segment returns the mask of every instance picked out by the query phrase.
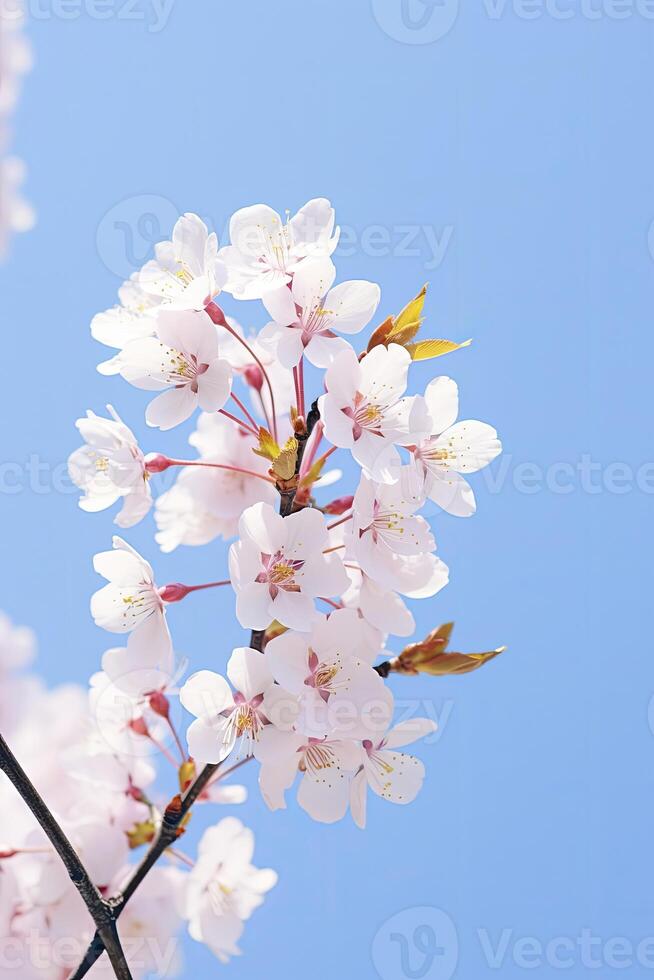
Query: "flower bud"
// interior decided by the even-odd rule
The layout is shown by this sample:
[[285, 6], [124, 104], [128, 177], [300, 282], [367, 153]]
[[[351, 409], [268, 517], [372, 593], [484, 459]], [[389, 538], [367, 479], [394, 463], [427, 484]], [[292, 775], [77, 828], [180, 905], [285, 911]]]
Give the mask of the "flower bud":
[[180, 583], [171, 583], [159, 589], [159, 595], [164, 602], [170, 603], [182, 600], [186, 597], [191, 590], [189, 587]]
[[343, 496], [332, 501], [325, 506], [323, 508], [324, 513], [331, 515], [341, 515], [352, 509], [354, 497], [352, 496]]
[[180, 790], [183, 794], [195, 780], [197, 773], [196, 765], [192, 759], [185, 762], [180, 766], [178, 774]]
[[149, 737], [149, 730], [144, 718], [142, 717], [131, 720], [128, 727], [136, 734], [145, 737]]
[[504, 651], [505, 647], [478, 654], [466, 654], [455, 652], [446, 652], [453, 626], [451, 622], [432, 631], [423, 641], [408, 645], [397, 658], [390, 662], [390, 672], [413, 675], [420, 673], [425, 673], [433, 676], [460, 675], [474, 671]]
[[170, 707], [168, 699], [162, 692], [153, 692], [149, 698], [149, 704], [151, 709], [157, 714], [168, 720]]
[[156, 453], [150, 453], [145, 458], [145, 468], [147, 473], [161, 473], [168, 469], [172, 463], [170, 459], [164, 455]]
[[149, 802], [142, 790], [130, 782], [127, 792], [127, 796], [136, 802], [148, 805]]
[[243, 372], [246, 383], [258, 391], [261, 391], [264, 381], [263, 373], [261, 369], [258, 365], [253, 364], [248, 366]]

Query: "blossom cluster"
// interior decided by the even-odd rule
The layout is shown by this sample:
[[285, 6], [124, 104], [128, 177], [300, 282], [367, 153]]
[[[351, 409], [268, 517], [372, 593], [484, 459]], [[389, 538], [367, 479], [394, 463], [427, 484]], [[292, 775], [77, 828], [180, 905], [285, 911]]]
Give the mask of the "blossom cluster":
[[23, 76], [30, 69], [32, 58], [30, 46], [23, 33], [24, 13], [21, 0], [0, 0], [0, 259], [5, 254], [11, 236], [15, 233], [29, 230], [35, 221], [32, 207], [21, 197], [20, 188], [24, 180], [25, 170], [23, 161], [10, 153], [11, 135], [10, 122], [13, 111], [19, 98]]
[[[403, 652], [393, 669], [387, 644], [415, 632], [412, 600], [432, 598], [448, 583], [448, 567], [438, 555], [431, 523], [419, 512], [428, 502], [457, 517], [475, 513], [475, 497], [466, 477], [489, 463], [501, 450], [494, 428], [476, 420], [459, 420], [458, 387], [447, 375], [433, 378], [421, 394], [408, 393], [410, 366], [467, 345], [419, 338], [425, 299], [424, 289], [399, 313], [373, 323], [381, 302], [380, 286], [364, 280], [338, 281], [333, 256], [340, 235], [330, 201], [315, 198], [286, 220], [265, 205], [242, 208], [230, 219], [230, 243], [222, 247], [200, 218], [188, 212], [178, 219], [171, 236], [119, 290], [119, 304], [94, 316], [92, 336], [113, 351], [97, 368], [151, 394], [144, 418], [150, 429], [170, 430], [195, 416], [191, 459], [173, 459], [156, 446], [147, 452], [113, 407], [77, 420], [82, 445], [70, 455], [69, 470], [87, 512], [118, 506], [114, 521], [124, 534], [153, 510], [161, 551], [222, 541], [222, 580], [194, 585], [158, 582], [153, 566], [120, 535], [93, 562], [103, 583], [91, 598], [91, 613], [98, 627], [118, 636], [91, 680], [90, 707], [73, 731], [49, 733], [48, 746], [57, 759], [48, 772], [48, 792], [103, 895], [120, 894], [129, 873], [127, 855], [156, 839], [164, 810], [154, 786], [157, 760], [175, 765], [183, 794], [201, 772], [210, 776], [198, 799], [206, 804], [243, 802], [244, 789], [222, 783], [231, 770], [253, 759], [262, 796], [270, 810], [284, 809], [292, 789], [298, 804], [312, 819], [329, 824], [350, 815], [358, 827], [365, 828], [369, 793], [397, 805], [414, 801], [426, 776], [422, 760], [403, 749], [436, 729], [427, 717], [397, 721], [388, 671], [447, 673], [449, 627]], [[138, 920], [142, 936], [169, 937], [185, 918], [192, 936], [224, 959], [237, 952], [244, 922], [276, 881], [275, 872], [253, 868], [253, 835], [238, 820], [228, 817], [206, 831], [195, 858], [175, 848], [167, 851], [170, 867], [154, 870], [119, 920], [122, 938]], [[220, 587], [233, 590], [235, 616], [245, 633], [243, 644], [214, 665], [179, 661], [168, 621], [168, 608], [196, 591]], [[15, 857], [0, 864], [5, 911], [21, 920], [28, 886], [46, 896], [43, 865], [54, 861], [29, 821], [24, 836], [6, 843]], [[82, 914], [80, 901], [59, 873], [51, 904], [37, 907], [38, 926], [56, 936], [72, 928], [68, 903]], [[221, 304], [261, 301], [268, 321], [259, 332], [243, 327]], [[336, 453], [357, 480], [336, 496], [329, 490], [344, 474], [327, 466]], [[452, 656], [452, 673], [473, 669], [495, 654]], [[185, 736], [177, 731], [170, 708], [176, 697], [191, 718]], [[158, 475], [173, 468], [177, 480], [154, 499]], [[63, 903], [61, 924], [51, 905]]]
[[[14, 627], [6, 616], [0, 614], [0, 728], [57, 818], [102, 894], [118, 894], [131, 874], [130, 855], [137, 844], [150, 838], [162, 815], [156, 787], [159, 738], [163, 738], [164, 720], [144, 701], [138, 711], [127, 711], [103, 672], [93, 675], [89, 694], [75, 684], [48, 690], [35, 675], [24, 671], [34, 658], [35, 640], [30, 630]], [[191, 936], [208, 944], [222, 961], [239, 952], [237, 944], [244, 922], [276, 881], [275, 872], [252, 867], [253, 835], [237, 818], [227, 817], [205, 832], [199, 844], [197, 861], [190, 870], [183, 854], [172, 855], [170, 867], [155, 867], [119, 920], [119, 931], [134, 977], [173, 975], [180, 962], [176, 933], [185, 923]], [[34, 980], [62, 980], [72, 974], [93, 936], [93, 923], [85, 905], [39, 826], [7, 779], [0, 780], [0, 807], [3, 817], [0, 841], [0, 976]], [[245, 800], [245, 787], [215, 783], [209, 787], [199, 802], [236, 804]], [[88, 976], [107, 976], [107, 964], [100, 960]]]

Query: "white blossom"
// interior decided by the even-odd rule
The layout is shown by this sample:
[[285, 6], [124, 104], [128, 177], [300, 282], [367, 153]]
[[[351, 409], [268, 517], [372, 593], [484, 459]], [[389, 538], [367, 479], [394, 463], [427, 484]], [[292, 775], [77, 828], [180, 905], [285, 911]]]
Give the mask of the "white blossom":
[[190, 753], [198, 764], [221, 762], [238, 745], [240, 753], [245, 756], [250, 755], [263, 727], [268, 723], [268, 709], [285, 693], [273, 688], [274, 680], [268, 664], [261, 652], [248, 648], [238, 648], [233, 651], [227, 666], [227, 675], [234, 688], [232, 692], [225, 678], [215, 672], [204, 670], [197, 672], [188, 679], [180, 691], [180, 701], [196, 719], [188, 729], [187, 736]]
[[155, 246], [155, 258], [144, 265], [137, 277], [139, 284], [145, 292], [170, 307], [185, 310], [202, 310], [220, 292], [227, 278], [227, 270], [223, 261], [218, 255], [218, 241], [215, 233], [210, 233], [202, 220], [196, 214], [186, 213], [179, 218], [173, 229], [171, 240], [162, 242]]
[[123, 507], [114, 522], [121, 527], [130, 527], [142, 519], [151, 508], [152, 498], [144, 456], [133, 433], [120, 418], [111, 405], [106, 407], [112, 419], [104, 419], [87, 410], [87, 417], [76, 421], [77, 427], [85, 442], [84, 446], [77, 450], [69, 457], [68, 468], [71, 479], [84, 492], [79, 507], [90, 512], [96, 512], [111, 507], [119, 498], [124, 498]]
[[238, 299], [259, 298], [291, 281], [293, 274], [307, 261], [331, 255], [338, 243], [339, 229], [334, 230], [335, 213], [327, 199], [319, 198], [310, 201], [285, 223], [277, 212], [265, 205], [255, 205], [238, 210], [230, 219], [230, 245], [221, 249], [220, 254], [228, 268], [228, 280], [224, 288]]
[[340, 351], [348, 350], [348, 344], [336, 334], [356, 334], [366, 326], [376, 311], [380, 298], [380, 290], [377, 285], [366, 281], [348, 281], [333, 287], [336, 271], [333, 262], [328, 258], [302, 264], [295, 273], [290, 288], [283, 286], [264, 295], [263, 302], [273, 320], [260, 334], [262, 341], [272, 342], [281, 363], [288, 367], [295, 367], [304, 353], [314, 366], [328, 367]]
[[350, 795], [351, 811], [356, 824], [363, 829], [366, 824], [368, 786], [377, 796], [394, 803], [404, 805], [413, 801], [422, 787], [425, 772], [423, 763], [415, 757], [395, 750], [429, 734], [436, 730], [436, 723], [428, 719], [417, 718], [399, 724], [378, 741], [368, 739], [363, 742], [362, 768], [352, 781]]
[[113, 550], [96, 554], [93, 562], [95, 571], [107, 579], [108, 584], [96, 592], [91, 599], [91, 613], [97, 625], [111, 632], [132, 634], [128, 646], [151, 644], [155, 650], [169, 651], [171, 642], [165, 614], [165, 604], [156, 585], [152, 568], [148, 562], [120, 537], [114, 536], [113, 541]]
[[474, 420], [456, 421], [458, 413], [458, 387], [451, 378], [439, 377], [432, 380], [427, 387], [424, 398], [431, 422], [428, 437], [412, 447], [413, 461], [417, 477], [416, 488], [446, 511], [456, 516], [470, 516], [476, 511], [474, 492], [461, 474], [475, 472], [483, 468], [499, 455], [502, 447], [495, 430], [490, 425]]
[[292, 629], [308, 629], [317, 616], [316, 597], [328, 598], [339, 594], [347, 588], [348, 582], [340, 557], [335, 554], [322, 554], [328, 545], [328, 534], [323, 518], [315, 509], [305, 509], [282, 519], [269, 504], [258, 503], [247, 509], [239, 520], [239, 541], [231, 546], [229, 556], [231, 580], [237, 596], [236, 614], [242, 626], [253, 629], [264, 629], [275, 619]]
[[394, 483], [399, 479], [401, 460], [397, 446], [413, 444], [428, 427], [428, 416], [423, 402], [404, 396], [411, 357], [405, 349], [395, 343], [388, 347], [376, 346], [360, 363], [352, 350], [345, 350], [337, 356], [325, 375], [326, 394], [321, 396], [318, 403], [326, 438], [336, 446], [349, 449], [367, 476], [379, 482]]
[[189, 418], [197, 407], [210, 411], [218, 411], [226, 402], [231, 390], [231, 370], [227, 361], [219, 355], [218, 330], [204, 311], [181, 311], [161, 310], [157, 316], [155, 327], [156, 336], [133, 341], [122, 351], [120, 373], [129, 382], [139, 388], [163, 391], [150, 404], [145, 412], [148, 425], [168, 430]]
[[241, 952], [237, 944], [243, 931], [243, 924], [262, 903], [265, 895], [277, 882], [277, 873], [270, 869], [258, 869], [251, 864], [254, 851], [254, 834], [236, 818], [227, 817], [205, 832], [198, 846], [198, 859], [189, 875], [187, 887], [185, 916], [188, 920], [190, 936], [198, 941], [206, 944], [222, 963]]

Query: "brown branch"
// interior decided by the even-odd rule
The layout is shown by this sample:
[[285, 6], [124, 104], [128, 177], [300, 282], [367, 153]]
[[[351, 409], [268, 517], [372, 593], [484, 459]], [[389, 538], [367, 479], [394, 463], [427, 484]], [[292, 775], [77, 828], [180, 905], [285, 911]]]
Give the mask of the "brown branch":
[[[158, 836], [145, 857], [125, 886], [121, 894], [109, 901], [114, 921], [118, 919], [128, 902], [164, 853], [178, 838], [184, 832], [180, 828], [195, 802], [218, 772], [218, 778], [224, 778], [248, 761], [253, 757], [249, 756], [222, 772], [220, 764], [206, 765], [184, 796], [176, 795], [166, 809]], [[102, 954], [105, 948], [104, 940], [98, 929], [82, 961], [70, 980], [82, 980]]]
[[[320, 417], [316, 399], [312, 405], [307, 417], [305, 426], [303, 430], [295, 434], [298, 445], [298, 449], [295, 467], [295, 485], [292, 489], [280, 491], [280, 497], [279, 512], [282, 517], [288, 517], [293, 513], [297, 491], [297, 482], [305, 449], [309, 438]], [[250, 647], [261, 652], [265, 644], [265, 630], [252, 630], [250, 640]]]
[[95, 924], [102, 946], [107, 952], [116, 977], [120, 980], [132, 980], [130, 970], [118, 937], [113, 909], [104, 900], [90, 878], [82, 862], [67, 837], [7, 744], [0, 734], [0, 768], [7, 776], [33, 814], [62, 861], [72, 882], [79, 892]]

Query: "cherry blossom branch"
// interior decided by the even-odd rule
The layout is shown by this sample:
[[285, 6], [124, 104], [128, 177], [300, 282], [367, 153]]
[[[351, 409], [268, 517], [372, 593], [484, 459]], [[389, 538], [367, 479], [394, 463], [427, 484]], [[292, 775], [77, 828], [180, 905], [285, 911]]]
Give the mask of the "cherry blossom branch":
[[[162, 855], [178, 838], [181, 826], [194, 803], [211, 782], [225, 777], [247, 761], [246, 758], [223, 772], [218, 764], [211, 764], [206, 766], [183, 796], [176, 796], [165, 810], [159, 834], [146, 856], [127, 883], [121, 894], [109, 902], [115, 919], [119, 917], [127, 903]], [[298, 448], [295, 470], [295, 487], [292, 481], [289, 489], [279, 489], [280, 497], [279, 512], [282, 517], [290, 516], [293, 511], [297, 489], [297, 480], [307, 442], [320, 418], [316, 400], [314, 401], [302, 430], [296, 433]], [[102, 954], [105, 948], [103, 936], [97, 931], [80, 965], [70, 980], [82, 980]], [[265, 637], [265, 630], [251, 632], [250, 645], [254, 649], [262, 651]]]
[[[120, 894], [106, 903], [111, 910], [112, 920], [114, 924], [131, 898], [162, 856], [180, 836], [180, 827], [198, 798], [211, 782], [225, 778], [250, 760], [253, 756], [249, 756], [223, 771], [220, 764], [210, 764], [205, 767], [183, 796], [177, 795], [170, 803], [164, 812], [161, 827], [158, 835], [144, 859], [128, 881]], [[98, 929], [90, 944], [82, 961], [69, 980], [82, 980], [105, 951], [105, 939]], [[122, 976], [117, 974], [119, 980], [123, 980]]]
[[[298, 479], [301, 469], [304, 452], [310, 437], [315, 427], [320, 421], [320, 416], [316, 400], [312, 405], [303, 430], [296, 433], [298, 448], [295, 466], [294, 480], [288, 490], [279, 490], [280, 495], [279, 514], [283, 517], [288, 517], [293, 512], [298, 486]], [[252, 630], [250, 640], [250, 648], [262, 652], [265, 639], [265, 630]], [[303, 502], [302, 507], [306, 506]]]
[[84, 866], [67, 837], [5, 741], [0, 734], [0, 768], [7, 776], [29, 808], [56, 851], [64, 865], [72, 882], [80, 894], [96, 926], [96, 934], [107, 952], [117, 980], [133, 980], [118, 936], [113, 909], [104, 900], [90, 878]]

